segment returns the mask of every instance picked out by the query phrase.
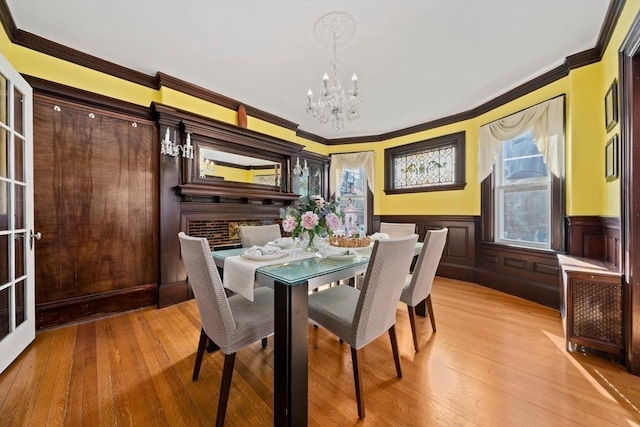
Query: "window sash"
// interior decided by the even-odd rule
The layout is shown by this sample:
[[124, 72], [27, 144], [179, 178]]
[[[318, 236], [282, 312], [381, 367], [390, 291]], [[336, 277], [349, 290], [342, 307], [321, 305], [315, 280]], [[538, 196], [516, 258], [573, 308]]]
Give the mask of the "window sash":
[[[552, 233], [552, 214], [551, 210], [552, 200], [552, 193], [551, 176], [547, 168], [546, 178], [538, 177], [507, 180], [505, 177], [505, 163], [517, 159], [516, 157], [505, 158], [504, 153], [504, 143], [500, 147], [498, 157], [499, 161], [495, 163], [494, 168], [496, 179], [496, 184], [494, 188], [495, 213], [494, 220], [495, 233], [494, 240], [497, 243], [535, 248], [547, 249], [551, 249]], [[506, 210], [505, 201], [506, 195], [524, 192], [538, 191], [543, 190], [546, 194], [546, 206], [543, 219], [543, 223], [545, 223], [546, 238], [546, 242], [540, 242], [533, 240], [524, 240], [520, 238], [510, 238], [505, 236], [507, 229], [505, 214]], [[527, 156], [533, 158], [539, 156], [537, 155]], [[534, 236], [539, 231], [535, 230]]]

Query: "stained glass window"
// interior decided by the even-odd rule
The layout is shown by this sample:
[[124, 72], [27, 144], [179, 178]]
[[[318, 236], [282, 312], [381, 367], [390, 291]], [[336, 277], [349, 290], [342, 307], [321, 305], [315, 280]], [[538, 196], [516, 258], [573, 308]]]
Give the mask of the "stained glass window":
[[409, 154], [398, 156], [394, 158], [394, 188], [402, 188], [431, 185], [454, 184], [455, 156], [455, 149], [453, 145], [424, 150]]
[[464, 145], [465, 133], [461, 132], [456, 134], [448, 135], [385, 150], [385, 192], [389, 194], [411, 192], [418, 192], [438, 190], [454, 190], [464, 188], [465, 184]]

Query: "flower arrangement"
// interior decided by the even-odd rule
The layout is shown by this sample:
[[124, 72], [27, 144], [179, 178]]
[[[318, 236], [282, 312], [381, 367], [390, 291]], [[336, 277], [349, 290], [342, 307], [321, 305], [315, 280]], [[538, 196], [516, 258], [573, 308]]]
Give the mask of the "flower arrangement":
[[282, 227], [285, 232], [291, 233], [292, 237], [296, 237], [301, 236], [307, 233], [309, 237], [309, 246], [313, 248], [313, 238], [317, 235], [322, 235], [325, 231], [328, 236], [342, 229], [342, 217], [335, 202], [331, 201], [327, 202], [323, 197], [318, 195], [309, 197], [303, 197], [295, 204], [279, 211], [282, 219]]

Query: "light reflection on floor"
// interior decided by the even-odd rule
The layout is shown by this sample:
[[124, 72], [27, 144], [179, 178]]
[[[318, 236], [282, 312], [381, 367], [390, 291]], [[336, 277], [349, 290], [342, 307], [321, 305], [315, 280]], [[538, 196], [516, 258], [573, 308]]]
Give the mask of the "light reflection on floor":
[[[543, 332], [549, 339], [564, 354], [567, 359], [600, 394], [609, 400], [617, 403], [624, 402], [630, 409], [634, 411], [640, 416], [640, 409], [635, 405], [606, 378], [601, 373], [597, 368], [593, 368], [593, 375], [575, 359], [574, 354], [567, 352], [565, 338], [545, 331]], [[636, 427], [640, 426], [635, 420], [626, 419], [630, 426]], [[593, 376], [595, 375], [600, 378], [601, 383]], [[606, 389], [601, 382], [607, 385]], [[615, 394], [618, 398], [614, 397]]]

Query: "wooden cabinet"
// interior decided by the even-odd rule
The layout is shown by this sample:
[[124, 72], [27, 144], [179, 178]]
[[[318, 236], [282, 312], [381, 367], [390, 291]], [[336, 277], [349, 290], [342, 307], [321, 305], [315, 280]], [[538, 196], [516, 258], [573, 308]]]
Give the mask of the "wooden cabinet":
[[622, 326], [623, 322], [622, 301], [623, 292], [622, 287], [621, 275], [616, 266], [590, 259], [558, 255], [559, 264], [562, 270], [560, 287], [561, 291], [560, 304], [567, 350], [572, 351], [581, 346], [604, 351], [619, 358], [622, 354], [623, 346], [623, 333]]
[[[314, 195], [320, 195], [328, 199], [329, 195], [328, 193], [329, 157], [303, 151], [294, 159], [292, 159], [292, 191], [297, 194], [308, 197]], [[296, 173], [297, 165], [300, 169], [304, 169], [304, 173]]]

